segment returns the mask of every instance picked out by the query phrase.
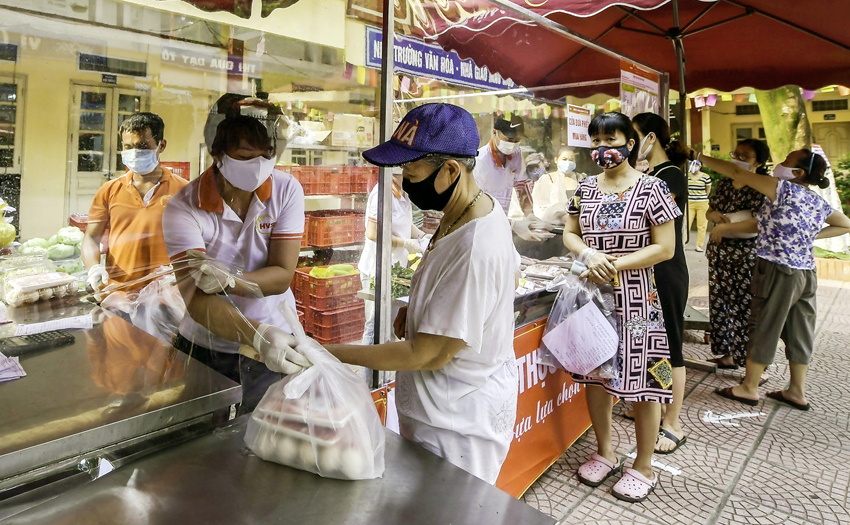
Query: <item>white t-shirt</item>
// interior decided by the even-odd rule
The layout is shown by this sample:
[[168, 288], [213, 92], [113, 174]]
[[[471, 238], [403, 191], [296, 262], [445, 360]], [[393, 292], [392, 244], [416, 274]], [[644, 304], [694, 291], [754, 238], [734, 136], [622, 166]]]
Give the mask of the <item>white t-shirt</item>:
[[[216, 185], [214, 170], [210, 168], [198, 178], [188, 184], [170, 200], [163, 216], [163, 232], [169, 257], [173, 260], [181, 257], [189, 250], [205, 250], [207, 255], [236, 269], [251, 273], [268, 265], [269, 247], [271, 240], [301, 240], [304, 230], [304, 196], [302, 186], [291, 175], [277, 170], [256, 190], [244, 222], [238, 216], [223, 200]], [[233, 304], [248, 318], [289, 330], [278, 308], [279, 303], [285, 302], [295, 309], [293, 292], [289, 289], [282, 294], [268, 296], [260, 299], [230, 295], [224, 299]], [[180, 326], [180, 333], [188, 340], [210, 349], [226, 353], [237, 353], [239, 347], [237, 343], [216, 337], [186, 314]]]
[[568, 178], [559, 172], [553, 172], [542, 176], [535, 182], [532, 192], [533, 208], [534, 212], [537, 217], [542, 218], [548, 209], [556, 205], [560, 211], [565, 211], [570, 198], [577, 188], [577, 183], [573, 182], [572, 188], [568, 191], [566, 179]]
[[513, 344], [514, 330], [514, 289], [520, 258], [513, 245], [511, 230], [503, 210], [495, 205], [493, 211], [486, 216], [470, 222], [436, 243], [426, 254], [413, 278], [407, 318], [407, 338], [420, 332], [463, 340], [467, 344], [444, 368], [434, 371], [398, 372], [396, 401], [402, 435], [489, 483], [495, 482], [512, 440], [516, 416], [518, 380]]
[[[406, 193], [402, 192], [398, 198], [393, 194], [392, 205], [392, 234], [405, 239], [411, 238], [412, 224], [412, 205]], [[376, 270], [377, 243], [366, 238], [358, 267], [362, 276], [371, 278], [375, 276]], [[379, 201], [378, 196], [378, 186], [374, 187], [368, 197], [365, 220], [367, 225], [371, 222], [377, 222]], [[408, 252], [406, 249], [400, 247], [392, 249], [392, 264], [399, 263], [407, 267]]]
[[491, 149], [491, 142], [487, 144], [479, 149], [473, 174], [479, 188], [492, 197], [500, 204], [505, 214], [510, 211], [512, 197], [514, 193], [513, 187], [515, 181], [525, 180], [525, 167], [523, 158], [520, 151], [506, 158], [505, 166], [500, 166]]

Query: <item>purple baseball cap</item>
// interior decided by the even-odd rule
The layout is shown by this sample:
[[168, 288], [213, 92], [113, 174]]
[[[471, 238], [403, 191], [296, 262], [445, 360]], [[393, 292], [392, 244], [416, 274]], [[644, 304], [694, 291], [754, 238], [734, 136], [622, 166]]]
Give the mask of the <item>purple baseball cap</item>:
[[442, 154], [460, 157], [476, 157], [478, 152], [479, 136], [475, 121], [471, 114], [462, 108], [454, 105], [443, 103], [430, 103], [416, 107], [406, 115], [394, 132], [390, 140], [363, 152], [363, 156], [368, 162], [380, 166], [396, 166], [418, 160], [430, 154]]

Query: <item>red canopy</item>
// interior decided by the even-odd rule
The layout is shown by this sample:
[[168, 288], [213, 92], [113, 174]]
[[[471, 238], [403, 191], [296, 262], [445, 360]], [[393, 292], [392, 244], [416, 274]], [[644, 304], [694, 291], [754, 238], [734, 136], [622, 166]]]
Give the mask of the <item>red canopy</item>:
[[[226, 11], [248, 19], [251, 15], [252, 0], [184, 0], [184, 1], [206, 11]], [[275, 9], [288, 7], [298, 2], [300, 0], [260, 0], [262, 5], [261, 12], [263, 17], [267, 16]]]
[[[678, 89], [678, 62], [674, 47], [675, 37], [680, 37], [684, 48], [687, 90], [706, 88], [729, 91], [746, 86], [767, 90], [792, 83], [812, 90], [829, 84], [850, 84], [850, 32], [845, 28], [850, 16], [850, 2], [844, 0], [678, 0], [679, 29], [674, 27], [674, 0], [541, 0], [534, 2], [523, 0], [505, 0], [555, 22], [611, 50], [670, 74], [671, 88]], [[430, 3], [425, 10], [424, 37], [475, 61], [526, 87], [562, 84], [619, 77], [620, 64], [617, 59], [568, 39], [508, 9], [500, 8], [488, 0], [461, 0], [457, 2]], [[618, 93], [618, 87], [612, 84], [541, 93], [546, 99], [564, 95], [585, 96], [599, 92]]]

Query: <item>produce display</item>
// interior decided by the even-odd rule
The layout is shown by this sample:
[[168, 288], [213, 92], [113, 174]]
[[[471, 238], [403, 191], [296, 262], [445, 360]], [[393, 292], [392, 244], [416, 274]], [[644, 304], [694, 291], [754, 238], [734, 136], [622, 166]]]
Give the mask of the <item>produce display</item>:
[[78, 292], [78, 286], [75, 278], [64, 273], [54, 272], [19, 276], [7, 279], [4, 288], [4, 301], [11, 306], [20, 306], [26, 303], [34, 303], [40, 300], [48, 300], [54, 297], [61, 297]]
[[[414, 268], [406, 268], [399, 263], [395, 263], [392, 268], [391, 283], [391, 294], [393, 299], [397, 299], [401, 297], [406, 297], [410, 295], [411, 280], [415, 272]], [[374, 290], [375, 286], [374, 277], [371, 282], [371, 289]]]
[[18, 254], [29, 255], [43, 254], [52, 260], [60, 260], [73, 258], [79, 256], [83, 239], [85, 235], [83, 231], [76, 227], [72, 226], [68, 226], [60, 229], [57, 233], [48, 239], [40, 238], [34, 238], [24, 242], [18, 250]]
[[347, 264], [337, 264], [326, 267], [315, 267], [310, 270], [309, 275], [318, 278], [329, 278], [347, 275], [355, 275], [360, 273], [353, 265]]

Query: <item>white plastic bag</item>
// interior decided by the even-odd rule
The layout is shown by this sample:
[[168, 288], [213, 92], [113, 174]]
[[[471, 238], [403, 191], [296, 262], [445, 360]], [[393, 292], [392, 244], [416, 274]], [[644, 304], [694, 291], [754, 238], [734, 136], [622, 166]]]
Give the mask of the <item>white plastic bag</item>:
[[173, 271], [167, 267], [162, 267], [143, 280], [151, 282], [138, 292], [118, 292], [109, 294], [100, 304], [103, 308], [114, 313], [124, 314], [133, 325], [158, 338], [163, 341], [171, 343], [178, 332], [179, 326], [186, 312], [185, 304], [177, 286]]
[[260, 458], [318, 474], [323, 477], [351, 480], [378, 478], [384, 473], [385, 432], [366, 384], [354, 374], [348, 366], [342, 363], [315, 341], [307, 337], [290, 308], [281, 304], [281, 310], [299, 342], [297, 348], [312, 362], [313, 366], [283, 379], [270, 387], [249, 419], [244, 443]]
[[[560, 289], [553, 305], [544, 334], [544, 338], [553, 330], [564, 322], [573, 314], [588, 303], [593, 302], [617, 334], [619, 334], [619, 324], [616, 312], [616, 304], [612, 285], [598, 285], [581, 278], [576, 275], [569, 274], [559, 283]], [[606, 379], [616, 383], [621, 379], [621, 371], [620, 352], [618, 351], [613, 357], [591, 372], [584, 376], [588, 378]], [[541, 342], [540, 351], [541, 363], [563, 369], [565, 368], [555, 357], [545, 343]]]

